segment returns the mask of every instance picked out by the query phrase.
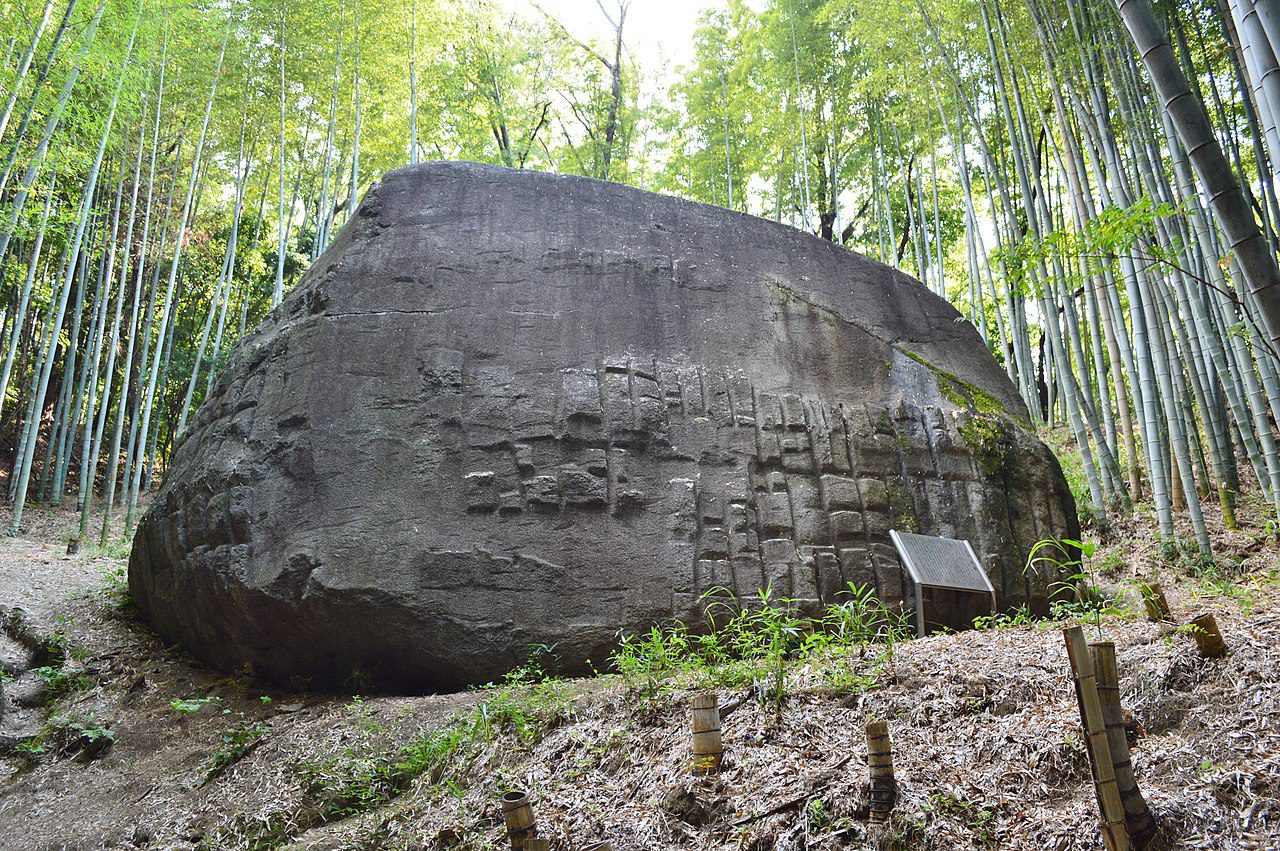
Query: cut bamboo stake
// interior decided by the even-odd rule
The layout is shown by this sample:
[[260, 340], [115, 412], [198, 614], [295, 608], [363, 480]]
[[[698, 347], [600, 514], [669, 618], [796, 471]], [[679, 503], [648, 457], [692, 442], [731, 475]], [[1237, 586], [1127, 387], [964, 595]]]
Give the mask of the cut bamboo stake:
[[868, 749], [869, 791], [869, 820], [873, 825], [887, 821], [896, 799], [896, 785], [894, 775], [892, 753], [887, 723], [883, 721], [874, 721], [867, 724], [865, 729]]
[[1097, 690], [1105, 724], [1117, 786], [1123, 806], [1126, 827], [1135, 846], [1144, 849], [1156, 832], [1156, 825], [1148, 805], [1137, 785], [1123, 719], [1114, 642], [1096, 642], [1089, 645], [1096, 678]]
[[536, 824], [528, 793], [513, 790], [503, 794], [501, 800], [504, 820], [513, 851], [534, 851], [527, 845], [527, 841], [536, 837]]
[[1191, 620], [1192, 631], [1200, 654], [1207, 658], [1219, 658], [1225, 656], [1227, 651], [1224, 641], [1213, 614], [1209, 612], [1204, 612]]
[[1171, 610], [1161, 585], [1161, 583], [1142, 583], [1141, 592], [1149, 621], [1154, 622], [1166, 621], [1171, 619]]
[[534, 838], [529, 838], [524, 841], [524, 851], [550, 851], [551, 845], [550, 841], [546, 839]]
[[718, 697], [714, 694], [701, 694], [693, 697], [691, 704], [693, 762], [692, 769], [695, 774], [708, 774], [718, 772], [722, 761], [723, 753]]
[[1131, 847], [1125, 826], [1124, 809], [1117, 786], [1114, 766], [1108, 742], [1107, 733], [1099, 698], [1093, 665], [1081, 626], [1066, 627], [1063, 632], [1076, 690], [1077, 699], [1086, 736], [1087, 748], [1092, 765], [1095, 787], [1103, 822], [1103, 836], [1110, 851], [1127, 851]]
[[608, 841], [599, 841], [586, 845], [581, 851], [614, 851], [614, 846], [612, 842]]

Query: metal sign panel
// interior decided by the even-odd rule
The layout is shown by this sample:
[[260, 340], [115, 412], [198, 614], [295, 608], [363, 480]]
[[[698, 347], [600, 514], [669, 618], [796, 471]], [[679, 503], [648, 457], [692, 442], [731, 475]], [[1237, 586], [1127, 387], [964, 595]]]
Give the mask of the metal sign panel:
[[993, 614], [996, 610], [996, 596], [994, 588], [971, 547], [967, 541], [890, 530], [890, 536], [915, 586], [917, 631], [919, 635], [924, 636], [923, 588], [930, 587], [990, 594]]
[[967, 541], [893, 531], [891, 535], [899, 554], [915, 582], [930, 587], [945, 588], [994, 593], [994, 589]]

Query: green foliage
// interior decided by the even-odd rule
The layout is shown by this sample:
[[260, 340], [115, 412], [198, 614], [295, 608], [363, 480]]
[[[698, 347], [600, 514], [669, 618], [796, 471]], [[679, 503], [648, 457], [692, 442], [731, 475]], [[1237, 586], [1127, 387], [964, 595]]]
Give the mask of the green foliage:
[[175, 715], [188, 715], [195, 714], [209, 704], [220, 700], [221, 699], [213, 695], [186, 699], [176, 699], [171, 701], [170, 705]]
[[236, 712], [238, 722], [222, 736], [220, 746], [209, 759], [205, 775], [205, 782], [219, 775], [228, 768], [241, 760], [260, 744], [271, 729], [270, 725], [248, 719], [243, 712]]
[[816, 835], [822, 833], [831, 823], [830, 813], [823, 799], [819, 797], [814, 797], [809, 800], [804, 808], [804, 818], [809, 833]]
[[123, 610], [132, 605], [132, 601], [129, 588], [126, 568], [118, 565], [103, 565], [98, 568], [102, 581], [101, 586], [94, 590], [94, 597], [103, 604], [117, 610]]
[[85, 690], [91, 685], [88, 675], [82, 670], [59, 665], [49, 665], [32, 669], [32, 673], [43, 683], [49, 696], [49, 701], [55, 701], [77, 692]]
[[925, 807], [926, 813], [956, 820], [964, 824], [976, 844], [992, 848], [998, 844], [995, 830], [997, 815], [992, 809], [982, 806], [956, 792], [934, 792], [929, 797]]
[[572, 710], [572, 700], [582, 687], [576, 682], [555, 678], [544, 671], [555, 648], [539, 645], [531, 648], [530, 660], [506, 676], [501, 684], [491, 684], [480, 689], [482, 699], [472, 711], [456, 716], [450, 724], [440, 728], [420, 728], [406, 735], [363, 707], [363, 700], [356, 698], [352, 705], [361, 715], [356, 739], [331, 756], [297, 762], [291, 767], [309, 796], [316, 802], [318, 823], [346, 818], [378, 808], [405, 792], [415, 780], [426, 777], [429, 784], [458, 793], [458, 785], [450, 776], [451, 769], [477, 748], [502, 736], [509, 736], [517, 746], [531, 746]]
[[[66, 634], [61, 632], [56, 632], [49, 637], [45, 643], [43, 649], [45, 660], [50, 667], [61, 668], [69, 659], [82, 660], [86, 659], [88, 655], [86, 650], [70, 641]], [[61, 617], [61, 621], [65, 622], [65, 617]]]
[[35, 736], [18, 742], [14, 750], [22, 758], [31, 761], [50, 753], [62, 755], [81, 753], [90, 758], [97, 755], [112, 745], [117, 739], [116, 733], [109, 728], [106, 723], [94, 715], [72, 714], [55, 716], [45, 723]]
[[[322, 821], [331, 821], [349, 817], [375, 809], [403, 793], [412, 781], [431, 771], [434, 782], [438, 782], [447, 763], [465, 743], [464, 728], [455, 726], [442, 731], [418, 731], [402, 744], [390, 750], [383, 750], [362, 743], [348, 746], [337, 756], [300, 762], [293, 767], [303, 786], [320, 804]], [[391, 738], [393, 732], [380, 723], [369, 720], [365, 725], [366, 742]]]
[[1155, 232], [1160, 221], [1182, 214], [1182, 210], [1165, 203], [1157, 203], [1145, 196], [1129, 207], [1107, 206], [1087, 222], [1083, 230], [1055, 230], [1037, 239], [1029, 234], [1016, 244], [1007, 246], [994, 253], [993, 259], [1003, 264], [1015, 281], [1025, 284], [1033, 278], [1033, 270], [1055, 262], [1054, 268], [1067, 270], [1070, 284], [1084, 284], [1093, 276], [1112, 269], [1116, 260], [1124, 256], [1146, 264], [1157, 263], [1172, 267], [1178, 263], [1177, 247], [1162, 246], [1156, 241]]
[[1110, 599], [1098, 586], [1095, 580], [1096, 572], [1093, 562], [1096, 544], [1063, 538], [1050, 538], [1038, 541], [1032, 548], [1023, 572], [1040, 574], [1049, 581], [1050, 597], [1050, 614], [1053, 620], [1080, 620], [1094, 627], [1101, 639], [1102, 634], [1101, 623], [1104, 616], [1137, 617], [1137, 612], [1130, 605]]
[[546, 731], [569, 711], [576, 686], [571, 682], [547, 678], [532, 683], [511, 678], [499, 686], [491, 686], [485, 690], [486, 697], [473, 712], [470, 719], [470, 737], [477, 741], [487, 741], [504, 732], [513, 734], [520, 743], [531, 744], [539, 740]]
[[974, 618], [974, 627], [979, 630], [996, 630], [1031, 625], [1037, 620], [1032, 613], [1029, 606], [1023, 604], [1006, 613], [1002, 612], [991, 615], [981, 615]]
[[1194, 541], [1189, 541], [1175, 535], [1161, 539], [1159, 556], [1161, 564], [1165, 567], [1182, 572], [1194, 577], [1213, 577], [1221, 574], [1222, 570], [1212, 553], [1203, 553]]
[[[839, 602], [832, 604], [816, 619], [801, 617], [796, 600], [773, 598], [770, 587], [758, 591], [758, 598], [740, 604], [722, 588], [706, 594], [708, 623], [704, 632], [693, 632], [681, 621], [653, 627], [641, 636], [623, 636], [612, 661], [617, 672], [640, 693], [642, 704], [649, 704], [671, 689], [690, 687], [736, 687], [753, 684], [762, 706], [770, 711], [778, 724], [788, 693], [788, 678], [797, 666], [812, 662], [820, 668], [826, 686], [844, 694], [872, 688], [887, 670], [892, 676], [894, 645], [908, 634], [905, 615], [882, 604], [870, 586], [850, 584]], [[867, 671], [850, 661], [848, 650], [876, 643], [881, 649], [876, 666]]]
[[[678, 622], [665, 626], [654, 625], [646, 634], [621, 636], [618, 650], [612, 659], [613, 667], [629, 682], [640, 687], [643, 703], [651, 701], [667, 688], [673, 675], [692, 669], [697, 671], [716, 670], [716, 664], [708, 665], [703, 661], [709, 656], [718, 662], [720, 658], [719, 638], [714, 631], [708, 634], [714, 638], [704, 643], [701, 636], [691, 636], [685, 624]], [[694, 652], [695, 643], [702, 652]]]
[[1037, 541], [1030, 552], [1023, 573], [1048, 573], [1053, 577], [1060, 577], [1065, 573], [1066, 579], [1056, 578], [1049, 584], [1055, 596], [1063, 593], [1074, 595], [1078, 590], [1080, 581], [1091, 581], [1091, 573], [1089, 569], [1089, 560], [1096, 550], [1096, 544], [1063, 538], [1050, 538]]

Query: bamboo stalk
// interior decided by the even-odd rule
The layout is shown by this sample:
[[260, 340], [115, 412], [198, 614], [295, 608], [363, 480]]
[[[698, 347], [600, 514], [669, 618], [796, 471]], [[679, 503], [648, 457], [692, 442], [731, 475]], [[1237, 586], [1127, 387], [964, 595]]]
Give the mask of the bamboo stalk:
[[1137, 785], [1123, 719], [1114, 642], [1096, 642], [1089, 645], [1096, 678], [1098, 695], [1103, 715], [1117, 786], [1123, 806], [1126, 827], [1136, 847], [1144, 849], [1154, 836], [1157, 827], [1149, 807]]
[[1077, 699], [1085, 732], [1103, 824], [1102, 829], [1104, 839], [1110, 851], [1127, 851], [1131, 846], [1125, 824], [1124, 807], [1119, 793], [1093, 666], [1082, 629], [1079, 625], [1065, 628], [1063, 632], [1076, 690]]
[[528, 794], [516, 789], [503, 794], [501, 802], [505, 826], [513, 851], [534, 851], [528, 842], [536, 837], [537, 827]]
[[695, 774], [708, 774], [718, 772], [723, 758], [723, 748], [718, 700], [716, 694], [700, 694], [693, 697], [691, 703], [692, 738], [693, 760], [692, 769]]
[[1171, 610], [1161, 584], [1154, 583], [1142, 583], [1141, 592], [1148, 619], [1151, 623], [1171, 620]]
[[868, 750], [868, 766], [870, 782], [869, 799], [869, 820], [873, 825], [887, 821], [896, 799], [896, 784], [894, 775], [891, 742], [886, 721], [874, 721], [868, 723], [865, 728]]
[[1222, 636], [1214, 616], [1211, 612], [1204, 612], [1192, 619], [1191, 623], [1193, 635], [1197, 644], [1197, 648], [1201, 655], [1207, 658], [1220, 658], [1226, 655], [1227, 650]]

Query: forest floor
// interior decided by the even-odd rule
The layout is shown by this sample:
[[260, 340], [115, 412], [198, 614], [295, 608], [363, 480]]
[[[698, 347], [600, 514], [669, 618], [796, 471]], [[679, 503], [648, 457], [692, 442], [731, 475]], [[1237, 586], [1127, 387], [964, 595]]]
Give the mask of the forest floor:
[[[721, 687], [726, 758], [720, 774], [698, 779], [690, 775], [688, 698], [715, 676], [692, 668], [649, 679], [614, 675], [563, 681], [527, 671], [524, 680], [453, 695], [361, 698], [283, 691], [248, 678], [214, 673], [158, 639], [132, 612], [123, 581], [126, 546], [64, 554], [76, 518], [70, 511], [33, 511], [24, 537], [0, 540], [0, 621], [47, 657], [38, 660], [11, 638], [0, 639], [0, 663], [6, 667], [6, 710], [0, 734], [0, 846], [11, 851], [106, 848], [472, 849], [505, 847], [498, 795], [514, 787], [529, 791], [542, 833], [563, 850], [610, 838], [618, 849], [714, 848], [777, 849], [1091, 849], [1103, 847], [1059, 620], [1003, 619], [989, 628], [886, 645], [839, 646], [822, 656], [790, 660], [780, 715], [757, 699], [760, 684]], [[1275, 542], [1257, 507], [1241, 511], [1244, 531], [1213, 530], [1217, 565], [1159, 555], [1149, 519], [1137, 519], [1106, 536], [1096, 558], [1097, 582], [1115, 594], [1099, 628], [1116, 646], [1138, 780], [1162, 829], [1164, 848], [1280, 848], [1280, 572]], [[1162, 580], [1179, 624], [1203, 609], [1215, 612], [1230, 651], [1222, 660], [1201, 659], [1188, 632], [1145, 622], [1132, 587], [1139, 574]], [[888, 720], [900, 793], [891, 823], [871, 829], [866, 822], [865, 721]]]

